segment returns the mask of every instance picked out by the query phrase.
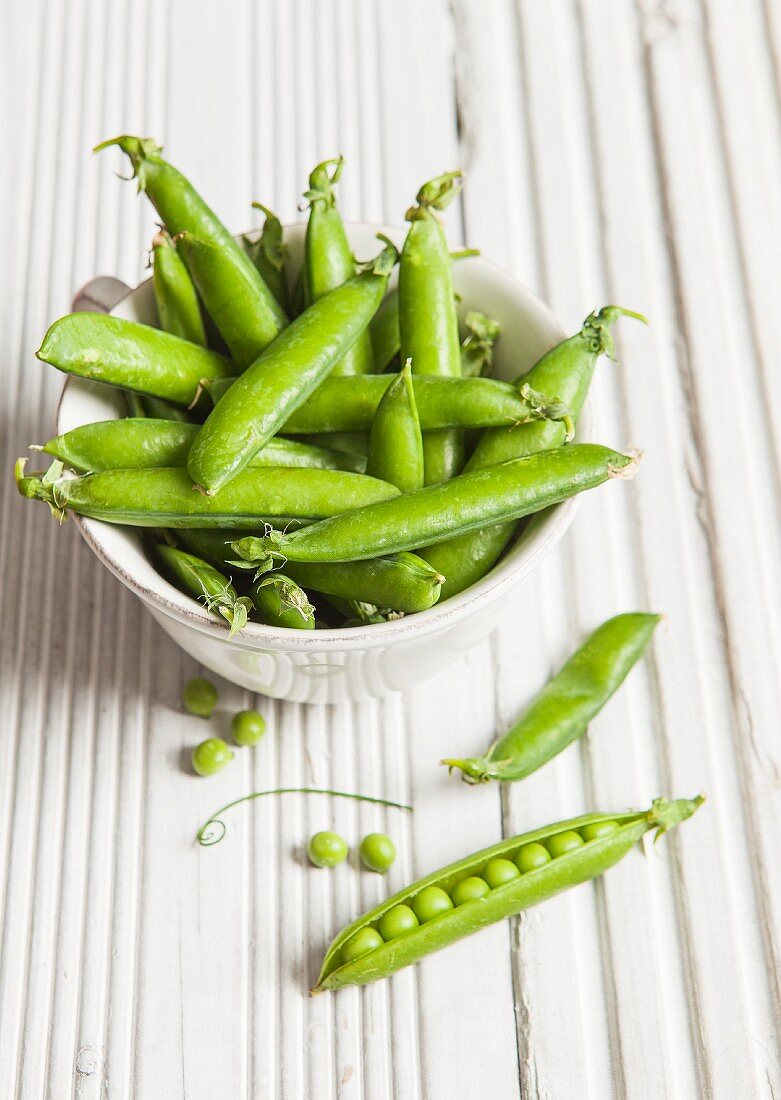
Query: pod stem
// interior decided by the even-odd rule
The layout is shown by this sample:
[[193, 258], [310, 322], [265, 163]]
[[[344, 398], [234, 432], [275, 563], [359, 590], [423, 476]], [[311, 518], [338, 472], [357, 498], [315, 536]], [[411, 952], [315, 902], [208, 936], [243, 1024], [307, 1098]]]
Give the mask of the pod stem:
[[410, 206], [405, 215], [405, 220], [412, 221], [436, 217], [434, 211], [443, 211], [462, 189], [463, 183], [463, 174], [461, 170], [455, 170], [441, 175], [423, 184], [416, 196], [416, 205]]
[[19, 458], [15, 464], [14, 473], [16, 484], [20, 494], [29, 499], [41, 500], [47, 503], [53, 515], [60, 523], [66, 519], [66, 510], [64, 502], [61, 496], [58, 492], [57, 485], [62, 475], [63, 463], [56, 459], [45, 473], [25, 475], [26, 458]]
[[448, 767], [450, 773], [455, 768], [461, 770], [461, 779], [471, 785], [489, 782], [492, 778], [496, 778], [491, 771], [491, 764], [487, 758], [469, 758], [463, 759], [445, 758], [440, 760], [440, 765]]
[[412, 812], [413, 807], [407, 804], [360, 794], [329, 789], [304, 787], [296, 788], [283, 787], [258, 791], [235, 800], [218, 809], [200, 828], [196, 834], [196, 841], [202, 846], [210, 846], [220, 842], [228, 830], [221, 819], [222, 815], [236, 806], [268, 795], [297, 794], [316, 794], [343, 798]]
[[306, 622], [315, 612], [315, 607], [310, 603], [304, 590], [289, 578], [277, 573], [269, 573], [259, 581], [257, 588], [268, 587], [276, 589], [283, 610], [293, 610], [299, 613], [302, 619]]
[[246, 596], [238, 597], [228, 582], [221, 591], [210, 595], [204, 587], [202, 597], [207, 611], [221, 615], [230, 625], [229, 638], [232, 637], [246, 625], [248, 621], [249, 612], [253, 610], [255, 605], [251, 598]]
[[[340, 178], [344, 167], [344, 157], [340, 155], [337, 157], [328, 159], [322, 162], [314, 168], [309, 177], [309, 189], [304, 194], [305, 202], [300, 205], [299, 209], [305, 209], [312, 206], [318, 201], [322, 202], [326, 208], [333, 208], [336, 203], [336, 195], [334, 189]], [[328, 169], [333, 165], [333, 172], [329, 173]]]
[[117, 146], [129, 157], [133, 171], [133, 177], [137, 178], [139, 192], [145, 190], [145, 162], [150, 158], [159, 156], [162, 152], [162, 147], [152, 138], [145, 138], [129, 135], [121, 135], [100, 143], [93, 148], [93, 152], [97, 153], [109, 147]]
[[378, 233], [376, 237], [386, 245], [381, 252], [371, 260], [363, 262], [356, 262], [356, 273], [362, 273], [368, 272], [385, 278], [390, 275], [399, 258], [398, 250], [393, 242], [382, 233]]
[[519, 394], [530, 407], [530, 413], [522, 423], [537, 420], [560, 421], [564, 424], [566, 442], [570, 442], [574, 437], [575, 427], [574, 415], [570, 407], [556, 399], [550, 399], [545, 395], [533, 389], [527, 382], [520, 386]]
[[701, 794], [692, 799], [679, 799], [671, 801], [660, 797], [654, 800], [647, 816], [650, 828], [656, 827], [654, 838], [654, 844], [668, 831], [677, 825], [691, 817], [705, 800], [705, 796]]
[[236, 560], [230, 560], [226, 563], [244, 570], [256, 569], [253, 580], [256, 581], [265, 574], [284, 565], [286, 558], [278, 549], [278, 542], [280, 534], [268, 525], [263, 536], [246, 536], [229, 544], [231, 549], [239, 556]]
[[278, 217], [266, 206], [258, 202], [252, 202], [252, 207], [261, 211], [266, 218], [257, 245], [271, 266], [282, 272], [288, 253], [288, 249], [284, 242], [282, 225]]
[[599, 311], [594, 311], [586, 318], [581, 329], [581, 335], [588, 344], [592, 352], [596, 355], [606, 354], [610, 358], [614, 358], [614, 343], [611, 331], [611, 327], [619, 317], [624, 316], [638, 320], [644, 324], [648, 324], [647, 318], [640, 313], [614, 305], [603, 306]]

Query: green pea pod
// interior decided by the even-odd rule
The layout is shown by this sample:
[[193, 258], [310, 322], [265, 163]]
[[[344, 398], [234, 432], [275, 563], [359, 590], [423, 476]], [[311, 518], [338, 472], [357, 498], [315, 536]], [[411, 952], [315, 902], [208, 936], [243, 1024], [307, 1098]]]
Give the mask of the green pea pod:
[[[451, 172], [428, 182], [418, 192], [416, 205], [408, 210], [406, 217], [411, 223], [401, 255], [399, 274], [399, 316], [401, 362], [411, 360], [413, 373], [459, 378], [461, 371], [458, 325], [452, 277], [452, 264], [444, 232], [434, 211], [443, 210], [461, 189], [461, 172]], [[459, 471], [463, 465], [463, 439], [460, 433], [449, 431], [430, 433], [424, 438], [425, 482], [428, 486], [446, 480]]]
[[[703, 796], [672, 801], [657, 798], [648, 811], [607, 814], [596, 813], [552, 824], [495, 844], [416, 881], [347, 926], [329, 945], [313, 993], [366, 983], [386, 977], [484, 927], [514, 915], [552, 897], [570, 887], [597, 878], [623, 858], [648, 831], [655, 830], [655, 839], [690, 817], [704, 801]], [[509, 877], [503, 884], [473, 892], [464, 890], [462, 884], [481, 878], [492, 861], [501, 860], [514, 865], [523, 849], [533, 845], [547, 856], [537, 867]], [[439, 914], [422, 921], [414, 917], [403, 927], [385, 916], [393, 911], [414, 914], [425, 906], [426, 893], [434, 893], [446, 900]], [[556, 839], [565, 835], [578, 838], [569, 849], [552, 857], [548, 849], [558, 850]], [[471, 900], [456, 901], [472, 892]]]
[[589, 723], [623, 682], [631, 669], [645, 651], [661, 616], [645, 613], [627, 613], [612, 618], [597, 628], [551, 680], [515, 725], [480, 758], [442, 760], [442, 764], [460, 769], [465, 781], [482, 782], [492, 779], [507, 781], [522, 779], [536, 770], [585, 733]]
[[404, 493], [422, 487], [424, 480], [423, 439], [419, 422], [409, 361], [404, 368], [391, 382], [380, 401], [371, 426], [367, 464], [367, 473], [396, 485]]
[[[148, 418], [126, 418], [83, 425], [47, 441], [43, 446], [30, 448], [52, 455], [78, 471], [93, 472], [110, 470], [184, 466], [192, 443], [198, 430], [198, 424]], [[366, 463], [362, 456], [322, 448], [291, 440], [275, 437], [252, 458], [251, 466], [299, 467], [347, 470], [359, 473], [364, 472]]]
[[231, 548], [231, 543], [243, 537], [244, 531], [225, 527], [223, 528], [190, 528], [179, 530], [177, 534], [177, 540], [192, 553], [212, 563], [220, 569], [230, 565], [230, 561], [235, 555]]
[[[405, 613], [411, 613], [427, 609], [437, 602], [443, 579], [416, 555], [405, 552], [394, 555], [353, 562], [311, 563], [289, 561], [284, 564], [285, 573], [306, 589], [316, 591], [333, 598], [352, 601]], [[220, 556], [217, 560], [245, 568], [264, 570], [269, 564], [264, 539], [249, 536], [232, 540], [231, 552], [226, 556], [224, 543], [211, 546]]]
[[322, 432], [318, 433], [302, 433], [302, 441], [317, 446], [335, 450], [356, 456], [362, 456], [365, 460], [368, 454], [368, 433], [360, 432]]
[[[571, 420], [568, 409], [559, 403], [551, 404], [546, 397], [525, 384], [520, 387], [501, 381], [480, 378], [464, 379], [417, 377], [413, 374], [412, 381], [421, 429], [428, 432], [445, 427], [485, 427], [527, 423], [552, 417], [564, 421]], [[282, 429], [286, 435], [303, 435], [368, 431], [380, 402], [392, 382], [391, 375], [368, 375], [349, 378], [327, 378], [306, 401], [287, 418]], [[233, 379], [225, 379], [206, 385], [211, 399], [218, 402], [233, 388]], [[561, 438], [566, 438], [566, 431], [562, 431]]]
[[248, 615], [254, 605], [249, 597], [239, 597], [229, 579], [208, 563], [191, 554], [160, 542], [155, 549], [158, 557], [166, 572], [180, 588], [204, 602], [209, 611], [220, 615], [230, 624], [229, 638], [246, 626]]
[[274, 517], [311, 519], [357, 508], [371, 501], [398, 494], [396, 488], [365, 475], [333, 470], [286, 468], [247, 469], [217, 496], [210, 497], [194, 491], [186, 470], [178, 468], [117, 470], [66, 478], [61, 476], [61, 463], [53, 463], [53, 468], [44, 475], [24, 476], [24, 460], [20, 459], [16, 467], [17, 486], [24, 497], [46, 501], [59, 519], [71, 511], [107, 522], [146, 527], [230, 527], [257, 529]]
[[[610, 330], [617, 317], [626, 315], [644, 321], [641, 315], [615, 306], [607, 306], [587, 318], [579, 332], [555, 346], [523, 378], [524, 383], [562, 402], [577, 419], [585, 401], [597, 361], [602, 354], [612, 354], [613, 344]], [[494, 566], [515, 534], [515, 522], [475, 531], [426, 549], [421, 553], [447, 578], [441, 598], [446, 599], [477, 582]], [[467, 463], [466, 472], [473, 472], [498, 463], [562, 446], [568, 437], [566, 420], [510, 425], [485, 432]]]
[[[309, 179], [309, 190], [304, 194], [310, 209], [305, 241], [305, 259], [307, 302], [309, 305], [355, 276], [355, 261], [336, 201], [335, 186], [341, 175], [344, 164], [343, 157], [323, 161], [312, 172]], [[374, 368], [371, 341], [367, 328], [359, 335], [349, 350], [334, 366], [332, 372], [335, 376], [370, 373]]]
[[[397, 286], [388, 293], [382, 305], [370, 324], [369, 329], [373, 352], [375, 372], [380, 373], [387, 369], [400, 352], [401, 340], [399, 328], [399, 294]], [[479, 255], [479, 249], [463, 249], [449, 254], [452, 261]], [[463, 372], [464, 360], [464, 353], [462, 348], [461, 358]], [[497, 324], [495, 321], [488, 324]]]
[[165, 331], [181, 338], [206, 347], [207, 339], [200, 307], [196, 291], [187, 268], [168, 234], [160, 230], [153, 239], [152, 246], [153, 285], [160, 327]]
[[[238, 263], [235, 251], [226, 249], [220, 244], [184, 231], [176, 235], [177, 248], [181, 250], [198, 291], [209, 313], [226, 344], [232, 358], [240, 370], [246, 369], [277, 336], [287, 324], [287, 319], [277, 300], [252, 263]], [[242, 258], [246, 260], [246, 255], [240, 251]]]
[[198, 433], [188, 459], [188, 469], [195, 484], [209, 493], [215, 493], [248, 464], [255, 453], [275, 435], [285, 421], [323, 380], [361, 333], [380, 303], [397, 256], [395, 248], [388, 244], [381, 254], [361, 273], [316, 301], [287, 327], [274, 342], [237, 380], [217, 404]]
[[369, 326], [369, 332], [372, 348], [375, 372], [379, 373], [385, 370], [399, 353], [400, 349], [399, 316], [399, 299], [398, 290], [394, 289], [387, 296]]
[[461, 345], [461, 373], [463, 377], [478, 377], [490, 373], [493, 362], [493, 349], [500, 332], [500, 326], [498, 322], [477, 311], [471, 311], [466, 314], [465, 323], [467, 334]]
[[97, 152], [116, 145], [129, 157], [139, 190], [146, 193], [171, 236], [186, 232], [222, 246], [225, 250], [234, 254], [237, 265], [247, 269], [249, 278], [260, 284], [261, 278], [240, 244], [205, 202], [185, 176], [160, 156], [162, 149], [153, 139], [127, 135], [123, 135], [100, 143], [93, 151]]
[[174, 421], [190, 424], [195, 423], [193, 416], [184, 408], [161, 399], [150, 395], [137, 395], [143, 412], [139, 413], [133, 413], [132, 415], [142, 415], [154, 419]]
[[265, 624], [287, 628], [311, 630], [315, 628], [315, 608], [309, 601], [304, 590], [288, 577], [276, 573], [264, 577], [255, 583], [251, 589], [253, 602], [259, 619]]
[[406, 494], [287, 533], [275, 531], [257, 542], [266, 548], [270, 561], [280, 557], [293, 562], [353, 561], [399, 552], [447, 538], [452, 534], [532, 514], [613, 478], [632, 478], [638, 459], [637, 455], [625, 455], [596, 444], [579, 444], [500, 464]]
[[287, 280], [286, 266], [288, 257], [288, 250], [283, 238], [283, 228], [279, 219], [270, 209], [258, 202], [253, 202], [252, 207], [263, 212], [265, 219], [260, 235], [256, 241], [245, 241], [248, 245], [248, 254], [266, 284], [272, 292], [284, 313], [288, 316], [290, 308]]
[[175, 336], [136, 322], [100, 313], [80, 312], [65, 316], [51, 325], [36, 356], [41, 360], [67, 373], [165, 399], [187, 407], [194, 402], [204, 381], [227, 377], [234, 373], [234, 366], [221, 355]]

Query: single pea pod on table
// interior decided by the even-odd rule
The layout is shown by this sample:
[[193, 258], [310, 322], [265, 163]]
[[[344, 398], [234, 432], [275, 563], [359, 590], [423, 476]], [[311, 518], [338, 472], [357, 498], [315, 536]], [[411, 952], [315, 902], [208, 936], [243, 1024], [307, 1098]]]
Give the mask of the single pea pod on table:
[[636, 612], [615, 616], [598, 627], [552, 679], [527, 709], [518, 722], [481, 757], [465, 759], [446, 758], [440, 762], [451, 768], [460, 769], [465, 780], [476, 783], [492, 780], [511, 781], [526, 777], [550, 760], [585, 732], [590, 722], [615, 692], [645, 651], [660, 620], [659, 615]]
[[480, 929], [551, 898], [567, 888], [598, 877], [622, 859], [648, 830], [656, 830], [656, 839], [691, 816], [705, 799], [701, 797], [668, 801], [659, 797], [648, 810], [609, 814], [595, 813], [552, 824], [502, 841], [420, 879], [351, 923], [333, 940], [326, 953], [313, 993], [367, 983], [386, 977]]
[[164, 468], [108, 471], [70, 478], [62, 476], [61, 464], [55, 462], [45, 475], [24, 475], [24, 460], [18, 460], [15, 472], [18, 489], [23, 496], [44, 501], [60, 519], [69, 511], [106, 522], [144, 527], [179, 528], [232, 527], [255, 530], [274, 518], [311, 519], [357, 508], [366, 503], [398, 494], [397, 488], [364, 475], [337, 470], [289, 468], [252, 468], [244, 470], [218, 494], [210, 496], [194, 491], [187, 470], [180, 468]]

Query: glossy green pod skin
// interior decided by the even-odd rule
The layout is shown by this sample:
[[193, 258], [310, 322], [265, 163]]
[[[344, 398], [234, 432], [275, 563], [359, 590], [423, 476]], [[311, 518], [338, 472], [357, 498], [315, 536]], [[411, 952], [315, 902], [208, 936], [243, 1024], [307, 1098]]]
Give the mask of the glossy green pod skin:
[[282, 425], [318, 386], [365, 328], [382, 299], [390, 272], [396, 261], [396, 249], [387, 245], [369, 268], [313, 303], [304, 313], [297, 317], [236, 381], [218, 402], [199, 431], [188, 458], [188, 469], [195, 484], [207, 492], [214, 493], [224, 486], [249, 463], [255, 453], [276, 434]]
[[[352, 562], [314, 563], [287, 561], [284, 566], [285, 573], [303, 587], [337, 599], [347, 600], [404, 613], [410, 613], [425, 610], [434, 605], [439, 597], [443, 578], [415, 554], [404, 552], [393, 555]], [[265, 563], [263, 539], [239, 536], [227, 553], [224, 544], [215, 542], [204, 556], [211, 558], [216, 551], [218, 561], [246, 561], [245, 568], [256, 568], [254, 549], [258, 545], [259, 555], [257, 565], [262, 567]]]
[[[36, 448], [59, 459], [72, 468], [83, 472], [185, 466], [188, 453], [198, 430], [198, 424], [148, 418], [129, 418], [85, 424], [47, 441], [42, 447]], [[365, 472], [365, 461], [362, 457], [282, 438], [275, 437], [252, 458], [251, 466], [276, 466], [347, 470], [358, 473]]]
[[290, 533], [275, 531], [261, 540], [269, 551], [292, 561], [353, 561], [408, 550], [449, 538], [453, 534], [528, 515], [541, 510], [615, 477], [632, 477], [638, 458], [595, 444], [576, 444], [461, 475], [446, 482], [367, 506], [346, 516], [339, 515]]
[[230, 625], [230, 637], [244, 627], [253, 603], [248, 597], [239, 597], [228, 578], [207, 562], [175, 547], [160, 542], [155, 548], [156, 556], [164, 571], [180, 589], [206, 604], [208, 610], [223, 617]]
[[260, 282], [260, 276], [242, 247], [182, 173], [161, 157], [162, 149], [153, 139], [127, 135], [122, 135], [103, 142], [94, 148], [95, 153], [115, 145], [129, 157], [139, 191], [145, 192], [172, 238], [183, 232], [189, 232], [202, 239], [215, 242], [234, 254], [237, 264], [250, 270], [248, 277]]
[[[411, 360], [414, 374], [460, 377], [461, 363], [457, 317], [452, 276], [452, 263], [445, 236], [435, 212], [444, 209], [461, 188], [461, 172], [452, 172], [425, 183], [417, 194], [417, 203], [405, 215], [411, 223], [401, 254], [399, 273], [399, 318], [401, 363]], [[464, 466], [463, 435], [452, 430], [428, 434], [424, 439], [425, 481], [427, 485], [436, 484], [453, 476]]]
[[[254, 264], [238, 263], [235, 250], [227, 250], [221, 245], [185, 231], [175, 237], [177, 248], [183, 255], [197, 290], [239, 370], [245, 370], [278, 335], [287, 324], [287, 318], [273, 293], [259, 276]], [[245, 261], [247, 255], [238, 251]]]
[[498, 322], [477, 311], [469, 311], [465, 318], [466, 336], [461, 344], [461, 377], [477, 377], [490, 374], [493, 363], [493, 355], [494, 345], [500, 334], [500, 326]]
[[660, 620], [660, 615], [636, 612], [616, 616], [600, 625], [568, 660], [527, 709], [517, 723], [480, 758], [442, 760], [443, 764], [461, 770], [464, 779], [473, 782], [519, 780], [531, 774], [585, 733], [589, 724], [615, 692], [645, 651]]
[[378, 405], [370, 431], [366, 473], [396, 485], [404, 493], [422, 487], [424, 481], [424, 461], [423, 438], [420, 426], [412, 381], [410, 364], [408, 362], [400, 373], [392, 380]]
[[286, 267], [288, 256], [288, 250], [284, 240], [283, 228], [279, 219], [270, 209], [258, 202], [253, 202], [252, 207], [263, 212], [265, 220], [259, 236], [254, 242], [245, 239], [248, 254], [266, 284], [274, 295], [285, 315], [289, 315], [290, 309]]
[[[323, 161], [312, 172], [309, 179], [309, 188], [304, 197], [308, 201], [310, 210], [305, 241], [305, 258], [307, 302], [309, 305], [355, 276], [355, 262], [336, 200], [335, 186], [341, 175], [344, 163], [343, 157]], [[371, 341], [368, 331], [364, 329], [346, 353], [334, 366], [332, 372], [334, 376], [370, 373], [374, 368]]]
[[361, 474], [332, 470], [289, 468], [253, 468], [243, 471], [218, 495], [211, 497], [194, 491], [186, 470], [181, 468], [118, 470], [50, 480], [36, 475], [24, 476], [23, 465], [17, 464], [17, 485], [22, 495], [47, 502], [55, 513], [62, 515], [70, 511], [107, 522], [146, 527], [232, 527], [257, 530], [274, 517], [313, 519], [357, 508], [369, 502], [398, 494], [396, 488]]
[[160, 230], [152, 241], [153, 286], [159, 322], [161, 329], [181, 338], [206, 347], [207, 339], [199, 302], [195, 287], [185, 264], [168, 234]]
[[[620, 861], [649, 830], [656, 830], [656, 839], [692, 815], [704, 799], [700, 797], [670, 801], [656, 798], [649, 811], [586, 815], [549, 825], [503, 841], [425, 876], [351, 923], [333, 940], [326, 953], [313, 993], [372, 982], [386, 977], [480, 929], [534, 906], [573, 886], [596, 878]], [[413, 908], [415, 898], [427, 887], [436, 887], [450, 895], [456, 886], [468, 878], [479, 877], [490, 860], [498, 858], [514, 860], [521, 848], [533, 842], [547, 846], [557, 834], [579, 831], [603, 822], [614, 822], [619, 827], [516, 877], [478, 897], [443, 912], [350, 961], [344, 961], [343, 948], [356, 933], [367, 928], [376, 930], [384, 914], [400, 904]]]
[[311, 630], [315, 628], [315, 608], [309, 601], [304, 590], [288, 576], [276, 573], [264, 577], [254, 583], [251, 589], [251, 597], [256, 609], [252, 617], [268, 625], [299, 630]]
[[[486, 427], [527, 422], [545, 415], [522, 396], [519, 387], [505, 382], [484, 378], [459, 379], [415, 376], [413, 371], [412, 382], [420, 426], [426, 432], [451, 427]], [[283, 432], [293, 435], [338, 432], [357, 432], [369, 430], [380, 401], [391, 384], [394, 376], [386, 374], [346, 378], [328, 378], [284, 423]]]
[[394, 288], [387, 296], [369, 326], [369, 332], [372, 348], [374, 363], [374, 372], [379, 373], [384, 372], [400, 351], [399, 314], [399, 300], [398, 289]]
[[203, 382], [228, 377], [235, 373], [235, 367], [221, 355], [191, 342], [146, 325], [105, 314], [81, 312], [64, 316], [50, 326], [36, 355], [41, 360], [67, 373], [165, 399], [184, 406], [190, 406], [198, 396]]
[[365, 461], [368, 453], [368, 433], [360, 432], [320, 432], [316, 433], [301, 433], [302, 441], [318, 447], [335, 450], [356, 456], [362, 456]]
[[[610, 330], [618, 316], [626, 315], [645, 321], [640, 315], [614, 306], [607, 306], [587, 318], [579, 332], [555, 346], [524, 376], [523, 382], [568, 406], [575, 420], [580, 414], [589, 389], [597, 361], [602, 354], [612, 354], [613, 346]], [[482, 529], [426, 549], [421, 552], [447, 578], [441, 599], [447, 599], [478, 581], [495, 565], [516, 532], [515, 522]], [[484, 433], [466, 465], [466, 471], [471, 472], [502, 462], [562, 446], [566, 440], [566, 425], [561, 420], [497, 427]]]

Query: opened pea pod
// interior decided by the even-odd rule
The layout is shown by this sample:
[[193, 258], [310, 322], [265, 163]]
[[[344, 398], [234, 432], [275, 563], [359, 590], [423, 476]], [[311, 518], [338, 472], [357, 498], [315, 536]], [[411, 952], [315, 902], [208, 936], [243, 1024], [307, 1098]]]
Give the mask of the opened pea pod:
[[586, 732], [589, 723], [615, 692], [645, 651], [660, 619], [658, 615], [636, 612], [615, 616], [598, 627], [546, 686], [514, 726], [481, 757], [466, 759], [445, 758], [440, 763], [461, 770], [463, 778], [469, 782], [508, 781], [522, 779], [535, 771]]
[[655, 839], [691, 816], [705, 799], [701, 796], [673, 801], [657, 798], [648, 810], [613, 813], [595, 813], [559, 822], [502, 841], [424, 877], [355, 920], [334, 939], [326, 953], [313, 993], [372, 982], [386, 977], [484, 927], [514, 915], [569, 888], [598, 877], [621, 860], [648, 831], [656, 830]]

